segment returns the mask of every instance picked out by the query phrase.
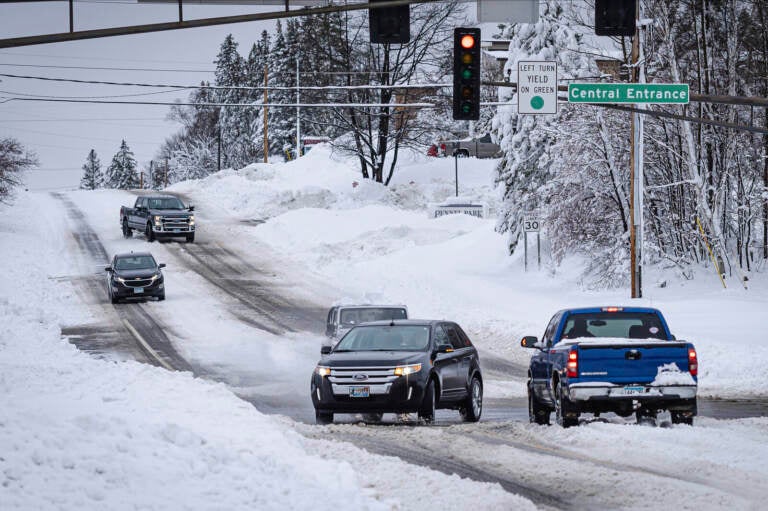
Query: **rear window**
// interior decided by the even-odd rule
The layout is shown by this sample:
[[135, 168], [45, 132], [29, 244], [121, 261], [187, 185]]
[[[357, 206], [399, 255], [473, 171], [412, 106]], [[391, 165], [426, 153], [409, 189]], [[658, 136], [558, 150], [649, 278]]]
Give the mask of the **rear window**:
[[407, 319], [407, 314], [405, 308], [381, 308], [372, 307], [368, 308], [357, 308], [341, 309], [340, 320], [342, 325], [350, 326], [368, 322], [387, 320]]
[[616, 312], [597, 312], [595, 313], [586, 313], [572, 314], [568, 316], [562, 335], [563, 339], [598, 337], [604, 338], [667, 339], [665, 330], [658, 316], [652, 313]]

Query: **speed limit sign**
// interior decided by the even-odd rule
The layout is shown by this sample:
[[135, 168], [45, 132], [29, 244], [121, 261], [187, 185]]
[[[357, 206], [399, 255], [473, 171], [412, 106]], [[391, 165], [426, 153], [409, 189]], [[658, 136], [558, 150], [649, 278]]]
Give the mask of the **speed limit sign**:
[[541, 224], [539, 219], [534, 217], [525, 217], [523, 222], [524, 232], [539, 232]]

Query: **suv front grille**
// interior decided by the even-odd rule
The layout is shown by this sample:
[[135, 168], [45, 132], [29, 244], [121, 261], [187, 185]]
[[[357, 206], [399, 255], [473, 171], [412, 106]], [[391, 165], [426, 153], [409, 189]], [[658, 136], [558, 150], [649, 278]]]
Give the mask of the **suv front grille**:
[[334, 395], [349, 395], [350, 387], [354, 387], [367, 386], [371, 395], [389, 394], [391, 383], [400, 378], [394, 374], [395, 366], [373, 367], [369, 366], [367, 367], [341, 367], [331, 368], [331, 372], [328, 379], [332, 385]]

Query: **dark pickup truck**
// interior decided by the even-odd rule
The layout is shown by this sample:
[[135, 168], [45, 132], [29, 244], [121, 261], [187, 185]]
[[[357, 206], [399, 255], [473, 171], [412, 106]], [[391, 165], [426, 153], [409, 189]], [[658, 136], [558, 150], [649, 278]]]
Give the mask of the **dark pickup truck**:
[[521, 346], [536, 349], [531, 359], [528, 374], [529, 419], [535, 423], [548, 425], [551, 411], [555, 412], [557, 423], [564, 427], [579, 425], [579, 414], [611, 412], [626, 417], [635, 412], [638, 422], [654, 422], [658, 411], [669, 410], [673, 424], [692, 424], [697, 411], [697, 390], [698, 362], [695, 348], [691, 343], [678, 340], [672, 335], [662, 314], [657, 309], [640, 307], [602, 307], [561, 310], [554, 315], [540, 340], [533, 336], [524, 336]]
[[136, 230], [145, 234], [147, 241], [153, 241], [158, 238], [185, 237], [187, 242], [194, 242], [195, 236], [195, 219], [193, 206], [186, 207], [179, 198], [168, 195], [158, 195], [156, 196], [141, 196], [137, 198], [133, 208], [122, 206], [120, 210], [120, 220], [123, 236], [127, 238], [132, 236], [133, 231]]

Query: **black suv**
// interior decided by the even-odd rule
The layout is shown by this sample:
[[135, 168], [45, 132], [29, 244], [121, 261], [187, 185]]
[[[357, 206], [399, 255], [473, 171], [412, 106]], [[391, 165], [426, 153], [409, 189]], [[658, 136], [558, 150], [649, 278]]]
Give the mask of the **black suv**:
[[132, 253], [118, 254], [113, 257], [111, 265], [106, 267], [107, 277], [107, 291], [112, 303], [116, 303], [122, 298], [134, 298], [155, 297], [159, 300], [165, 300], [164, 278], [161, 268], [165, 267], [164, 263], [158, 264], [149, 252]]
[[436, 407], [459, 410], [464, 421], [477, 422], [481, 416], [483, 383], [477, 351], [463, 330], [455, 323], [447, 321], [421, 320], [393, 320], [367, 323], [352, 328], [333, 349], [327, 346], [322, 349], [323, 355], [312, 376], [311, 394], [318, 424], [332, 423], [334, 413], [362, 413], [369, 421], [379, 421], [384, 413], [418, 413], [419, 418], [428, 424], [434, 421]]

